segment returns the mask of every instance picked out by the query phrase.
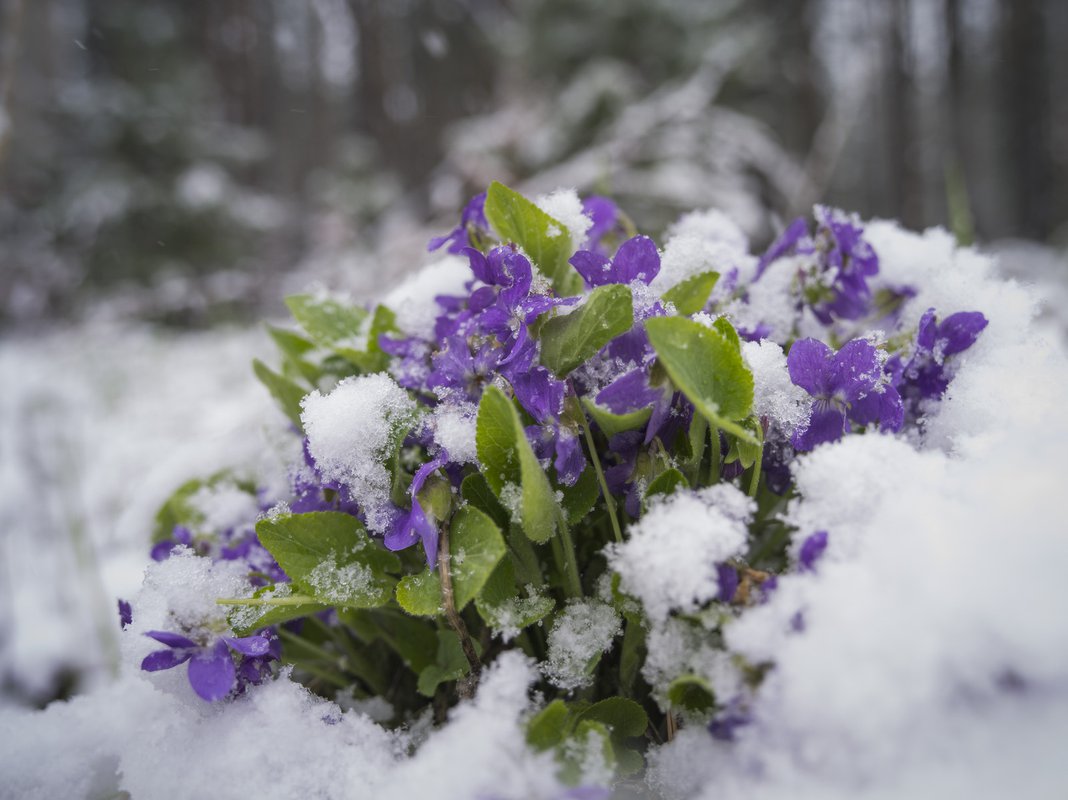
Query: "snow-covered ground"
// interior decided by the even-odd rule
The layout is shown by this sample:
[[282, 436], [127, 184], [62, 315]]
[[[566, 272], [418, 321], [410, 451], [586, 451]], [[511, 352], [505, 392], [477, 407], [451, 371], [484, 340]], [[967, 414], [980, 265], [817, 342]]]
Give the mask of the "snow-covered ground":
[[[991, 324], [962, 366], [923, 446], [890, 436], [855, 436], [821, 447], [803, 461], [796, 475], [804, 497], [789, 512], [801, 532], [828, 527], [832, 541], [817, 573], [784, 577], [772, 601], [743, 615], [727, 632], [730, 650], [776, 664], [759, 693], [754, 722], [730, 745], [710, 738], [702, 726], [686, 730], [651, 758], [651, 779], [667, 797], [880, 797], [1056, 798], [1068, 796], [1068, 776], [1061, 753], [1068, 736], [1067, 536], [1061, 501], [1064, 447], [1068, 442], [1068, 362], [1056, 326], [1033, 327], [1036, 295], [998, 278], [990, 262], [969, 252], [955, 253], [946, 234], [912, 237], [884, 223], [869, 230], [887, 274], [925, 288], [915, 308], [982, 309]], [[113, 598], [138, 592], [155, 507], [183, 479], [231, 464], [255, 463], [281, 421], [248, 369], [249, 358], [269, 350], [259, 331], [221, 331], [166, 340], [142, 329], [104, 327], [64, 331], [0, 344], [3, 431], [0, 437], [0, 542], [3, 548], [0, 670], [24, 697], [44, 692], [61, 665], [88, 671], [88, 693], [42, 712], [0, 709], [0, 797], [98, 797], [122, 788], [136, 798], [287, 796], [357, 797], [563, 797], [546, 758], [525, 750], [521, 721], [529, 708], [533, 668], [514, 653], [498, 660], [474, 702], [458, 709], [444, 728], [387, 733], [359, 711], [342, 711], [283, 677], [230, 704], [197, 702], [177, 671], [147, 675], [136, 668], [148, 645], [136, 634], [150, 619], [119, 635]], [[139, 591], [138, 608], [162, 608], [172, 587], [161, 579]]]
[[262, 428], [279, 424], [269, 397], [252, 376], [250, 358], [270, 352], [270, 343], [261, 329], [222, 329], [204, 333], [169, 335], [133, 325], [93, 324], [0, 341], [0, 553], [0, 685], [7, 702], [49, 697], [63, 671], [92, 686], [102, 681], [118, 666], [117, 597], [130, 597], [140, 586], [154, 514], [163, 500], [185, 480], [229, 466], [254, 462], [262, 448]]

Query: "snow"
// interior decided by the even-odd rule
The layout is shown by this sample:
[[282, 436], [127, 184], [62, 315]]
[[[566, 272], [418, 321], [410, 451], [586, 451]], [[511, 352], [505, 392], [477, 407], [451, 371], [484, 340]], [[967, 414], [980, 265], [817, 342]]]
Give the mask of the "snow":
[[661, 258], [661, 270], [651, 284], [654, 290], [661, 294], [681, 282], [702, 272], [717, 271], [722, 277], [735, 268], [752, 268], [756, 261], [748, 252], [748, 239], [739, 227], [722, 213], [714, 210], [700, 212], [692, 212], [681, 217], [668, 231], [668, 236]]
[[544, 670], [551, 683], [561, 688], [571, 690], [588, 685], [592, 680], [587, 668], [594, 659], [611, 648], [613, 640], [622, 630], [620, 618], [609, 604], [590, 599], [571, 602], [556, 619], [548, 637], [549, 654]]
[[81, 690], [109, 679], [116, 646], [116, 598], [130, 598], [141, 583], [154, 517], [162, 502], [183, 482], [229, 468], [244, 476], [252, 464], [262, 486], [286, 485], [284, 465], [299, 454], [299, 443], [289, 434], [267, 391], [254, 379], [248, 364], [254, 356], [269, 359], [270, 344], [263, 330], [228, 328], [170, 338], [148, 328], [97, 321], [76, 329], [60, 328], [26, 337], [9, 334], [0, 342], [0, 373], [6, 376], [0, 394], [0, 574], [0, 683], [29, 698], [49, 694], [61, 669], [82, 674]]
[[[792, 548], [817, 529], [829, 531], [828, 549], [813, 571], [783, 576], [767, 603], [723, 615], [723, 651], [707, 629], [671, 614], [695, 611], [719, 589], [714, 564], [740, 554], [751, 501], [729, 485], [660, 499], [607, 555], [627, 591], [651, 616], [644, 676], [661, 702], [668, 681], [687, 671], [708, 679], [721, 701], [741, 696], [754, 718], [733, 743], [711, 739], [703, 725], [684, 726], [670, 744], [649, 747], [650, 781], [664, 797], [720, 798], [1064, 797], [1068, 789], [1061, 751], [1068, 736], [1068, 631], [1064, 618], [1068, 548], [1061, 507], [1064, 441], [1068, 441], [1068, 361], [1057, 343], [1030, 327], [1035, 298], [1020, 286], [995, 279], [991, 263], [978, 252], [955, 250], [947, 233], [908, 234], [885, 222], [868, 228], [881, 262], [880, 283], [922, 287], [902, 313], [902, 331], [933, 305], [941, 318], [958, 310], [982, 310], [991, 324], [962, 358], [947, 397], [925, 422], [923, 437], [856, 435], [818, 448], [796, 465], [797, 496], [784, 512], [797, 529]], [[180, 553], [147, 571], [131, 627], [121, 634], [121, 672], [117, 680], [41, 712], [0, 708], [0, 795], [31, 798], [108, 796], [122, 790], [137, 798], [285, 796], [327, 797], [548, 798], [562, 796], [551, 755], [529, 752], [523, 732], [539, 667], [515, 651], [504, 652], [486, 672], [475, 699], [454, 709], [446, 725], [432, 729], [425, 718], [389, 733], [365, 714], [316, 698], [285, 675], [227, 704], [205, 704], [192, 694], [183, 667], [151, 674], [138, 670], [141, 657], [159, 646], [142, 634], [147, 629], [219, 625], [224, 612], [213, 599], [238, 590], [236, 574]], [[14, 400], [5, 399], [5, 437], [16, 453], [35, 455], [43, 478], [24, 478], [12, 456], [3, 455], [7, 554], [33, 551], [16, 563], [39, 564], [45, 535], [63, 515], [62, 506], [50, 503], [48, 520], [32, 518], [24, 497], [69, 497], [73, 485], [103, 562], [117, 564], [121, 548], [108, 552], [108, 510], [131, 508], [122, 529], [144, 556], [152, 509], [181, 479], [261, 455], [261, 441], [236, 448], [233, 436], [156, 439], [143, 435], [163, 407], [179, 433], [204, 414], [227, 421], [249, 440], [251, 419], [269, 418], [265, 393], [232, 388], [233, 362], [204, 357], [205, 340], [176, 351], [150, 350], [122, 375], [152, 414], [75, 379], [80, 360], [91, 360], [101, 340], [91, 340], [45, 372], [29, 368], [53, 356], [45, 345], [0, 349], [3, 372], [23, 377]], [[367, 453], [387, 445], [393, 421], [412, 413], [386, 375], [347, 381], [328, 394], [313, 393], [305, 403], [306, 424], [327, 471], [354, 480]], [[566, 606], [550, 632], [550, 676], [580, 687], [586, 665], [618, 636], [620, 619], [609, 605], [590, 599]], [[757, 408], [778, 419], [791, 419], [781, 350], [768, 341], [743, 346], [755, 376]], [[51, 629], [57, 654], [89, 646], [92, 617], [75, 616], [79, 623]], [[150, 450], [160, 462], [149, 476], [117, 465], [120, 442]], [[756, 692], [740, 679], [736, 659], [774, 663]], [[48, 593], [18, 582], [14, 609], [20, 616]], [[72, 419], [87, 427], [66, 450], [47, 436]], [[197, 503], [215, 522], [225, 519], [229, 499], [206, 492]], [[93, 488], [58, 481], [64, 465], [76, 465]], [[59, 375], [79, 389], [59, 403], [51, 390]], [[67, 577], [59, 572], [30, 577], [62, 592]], [[188, 386], [166, 372], [202, 376]], [[102, 412], [110, 401], [120, 409], [114, 421]], [[217, 386], [197, 371], [219, 369]], [[591, 758], [588, 779], [600, 777]]]
[[322, 598], [334, 604], [343, 604], [368, 595], [375, 587], [374, 574], [370, 568], [360, 563], [352, 563], [342, 566], [338, 565], [336, 554], [321, 562], [308, 574], [307, 579], [317, 598]]
[[476, 441], [476, 431], [477, 407], [472, 404], [459, 405], [451, 403], [445, 403], [435, 408], [431, 416], [431, 425], [435, 442], [448, 452], [450, 460], [457, 463], [467, 463], [478, 464]]
[[754, 385], [753, 411], [759, 416], [764, 417], [775, 423], [788, 435], [796, 428], [808, 422], [810, 401], [806, 392], [791, 382], [784, 352], [778, 344], [767, 340], [757, 342], [742, 342], [742, 356], [753, 375]]
[[431, 263], [415, 274], [409, 277], [385, 295], [381, 302], [395, 313], [397, 327], [405, 334], [433, 340], [435, 320], [442, 311], [434, 299], [439, 296], [456, 296], [465, 294], [465, 283], [473, 279], [469, 263], [465, 256], [447, 255]]
[[[549, 194], [536, 197], [535, 204], [548, 215], [564, 225], [569, 235], [573, 248], [577, 249], [585, 242], [587, 233], [594, 222], [583, 213], [581, 200], [574, 189], [559, 189]], [[549, 231], [549, 237], [553, 238], [553, 232]]]
[[640, 600], [651, 622], [664, 621], [672, 610], [687, 612], [695, 611], [715, 596], [719, 588], [716, 564], [735, 556], [744, 548], [747, 536], [746, 522], [753, 509], [753, 502], [732, 485], [722, 484], [696, 492], [681, 491], [662, 499], [656, 499], [643, 517], [629, 527], [626, 541], [608, 546], [606, 554], [610, 567], [620, 575], [622, 591]]
[[397, 435], [411, 423], [416, 407], [414, 401], [386, 373], [345, 378], [326, 396], [315, 390], [302, 400], [302, 423], [308, 439], [309, 450], [323, 478], [344, 484], [353, 496], [361, 498], [369, 529], [383, 533], [389, 521], [388, 513], [391, 478], [383, 463], [398, 444]]

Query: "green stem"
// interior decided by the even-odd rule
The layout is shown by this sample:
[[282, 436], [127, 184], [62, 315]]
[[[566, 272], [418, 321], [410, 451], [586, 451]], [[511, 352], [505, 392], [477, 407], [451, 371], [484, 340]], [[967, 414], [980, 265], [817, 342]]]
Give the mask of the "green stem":
[[711, 437], [710, 461], [708, 479], [708, 485], [713, 485], [719, 482], [721, 474], [721, 452], [720, 433], [718, 428], [710, 425], [709, 430]]
[[285, 597], [259, 598], [220, 598], [216, 600], [217, 604], [222, 605], [245, 606], [295, 606], [311, 604], [319, 604], [314, 597], [298, 595], [293, 595]]
[[753, 498], [757, 497], [761, 474], [763, 448], [762, 444], [760, 450], [754, 463], [752, 468], [753, 472], [750, 481], [748, 492], [749, 497]]
[[[579, 410], [584, 436], [601, 490], [605, 500], [615, 539], [617, 543], [623, 543], [621, 528], [616, 512], [615, 499], [609, 490], [599, 458], [586, 413], [579, 402]], [[571, 386], [572, 392], [574, 392], [573, 386]]]
[[576, 598], [582, 597], [583, 593], [574, 545], [570, 529], [562, 511], [558, 510], [558, 536], [553, 536], [554, 554], [560, 563], [565, 580], [565, 587], [569, 596]]
[[473, 641], [456, 606], [451, 574], [450, 526], [448, 520], [442, 524], [439, 537], [438, 568], [442, 593], [442, 598], [446, 619], [459, 638], [462, 650], [470, 666], [470, 673], [465, 679], [461, 679], [457, 684], [458, 693], [463, 700], [473, 697], [479, 680], [482, 665]]

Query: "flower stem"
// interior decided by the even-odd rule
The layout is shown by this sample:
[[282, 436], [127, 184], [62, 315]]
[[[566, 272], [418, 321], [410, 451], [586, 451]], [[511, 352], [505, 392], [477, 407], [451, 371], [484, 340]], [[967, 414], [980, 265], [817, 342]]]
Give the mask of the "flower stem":
[[450, 567], [449, 526], [447, 521], [442, 524], [439, 540], [438, 563], [442, 593], [443, 604], [447, 621], [459, 637], [462, 649], [470, 665], [470, 675], [457, 681], [457, 689], [461, 699], [472, 698], [478, 683], [482, 665], [472, 639], [462, 618], [456, 608]]
[[753, 472], [750, 481], [748, 492], [749, 497], [753, 498], [757, 497], [761, 475], [763, 448], [763, 444], [761, 444], [760, 450], [754, 463], [752, 468]]
[[564, 578], [568, 595], [575, 598], [581, 597], [583, 593], [571, 531], [562, 511], [558, 509], [558, 536], [552, 537], [554, 555], [560, 564]]
[[721, 453], [720, 432], [718, 428], [710, 425], [709, 431], [711, 436], [711, 442], [710, 461], [708, 477], [708, 485], [713, 485], [719, 482], [721, 474]]
[[218, 605], [245, 606], [296, 606], [310, 604], [320, 604], [314, 597], [298, 595], [291, 595], [284, 597], [256, 598], [220, 598], [215, 601]]
[[[580, 418], [588, 451], [605, 500], [615, 539], [617, 543], [623, 543], [621, 528], [616, 512], [615, 499], [609, 490], [598, 455], [586, 413], [579, 402]], [[573, 394], [574, 388], [569, 379], [569, 385]]]

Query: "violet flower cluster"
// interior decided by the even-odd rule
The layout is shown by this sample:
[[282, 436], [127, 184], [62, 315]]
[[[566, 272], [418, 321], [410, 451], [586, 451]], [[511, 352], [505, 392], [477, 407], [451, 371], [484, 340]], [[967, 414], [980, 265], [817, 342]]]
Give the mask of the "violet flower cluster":
[[[454, 288], [425, 299], [434, 319], [405, 327], [390, 307], [354, 308], [305, 296], [294, 305], [303, 331], [276, 333], [283, 361], [279, 372], [257, 364], [257, 373], [289, 416], [302, 452], [280, 497], [246, 487], [261, 516], [217, 530], [207, 528], [185, 488], [162, 510], [152, 557], [165, 560], [175, 547], [247, 566], [248, 592], [219, 602], [233, 605], [230, 631], [146, 632], [164, 647], [144, 658], [146, 672], [188, 665], [189, 684], [206, 701], [231, 697], [267, 677], [278, 659], [316, 691], [387, 699], [399, 725], [468, 696], [482, 668], [503, 649], [518, 648], [543, 666], [545, 709], [531, 721], [530, 746], [554, 750], [565, 775], [580, 741], [603, 741], [623, 775], [648, 725], [670, 731], [677, 713], [703, 719], [717, 738], [729, 738], [747, 721], [746, 697], [716, 698], [698, 675], [643, 672], [648, 636], [658, 635], [664, 612], [696, 640], [710, 636], [722, 647], [721, 626], [772, 596], [783, 573], [814, 580], [834, 551], [834, 530], [794, 531], [781, 514], [795, 490], [790, 469], [799, 456], [852, 435], [919, 435], [988, 322], [977, 310], [924, 311], [915, 329], [917, 287], [890, 284], [858, 218], [820, 205], [813, 228], [797, 219], [760, 255], [737, 253], [716, 263], [694, 258], [683, 272], [606, 197], [550, 197], [539, 205], [496, 183], [466, 204], [458, 227], [430, 242], [430, 250], [465, 272]], [[643, 611], [644, 596], [614, 571], [649, 511], [680, 497], [711, 504], [725, 531], [744, 525], [744, 542], [714, 555], [679, 551], [692, 562], [693, 591], [663, 592], [660, 617]], [[392, 415], [359, 405], [363, 391], [384, 385], [404, 413]], [[578, 657], [560, 650], [562, 641], [593, 640], [598, 629], [605, 639]], [[567, 639], [582, 614], [602, 623]], [[768, 385], [780, 386], [774, 402], [759, 394]], [[576, 686], [591, 687], [581, 702], [569, 693]], [[793, 630], [804, 636], [804, 616], [798, 609]], [[711, 231], [710, 252], [728, 252]], [[753, 665], [747, 679], [756, 684], [762, 671]]]

